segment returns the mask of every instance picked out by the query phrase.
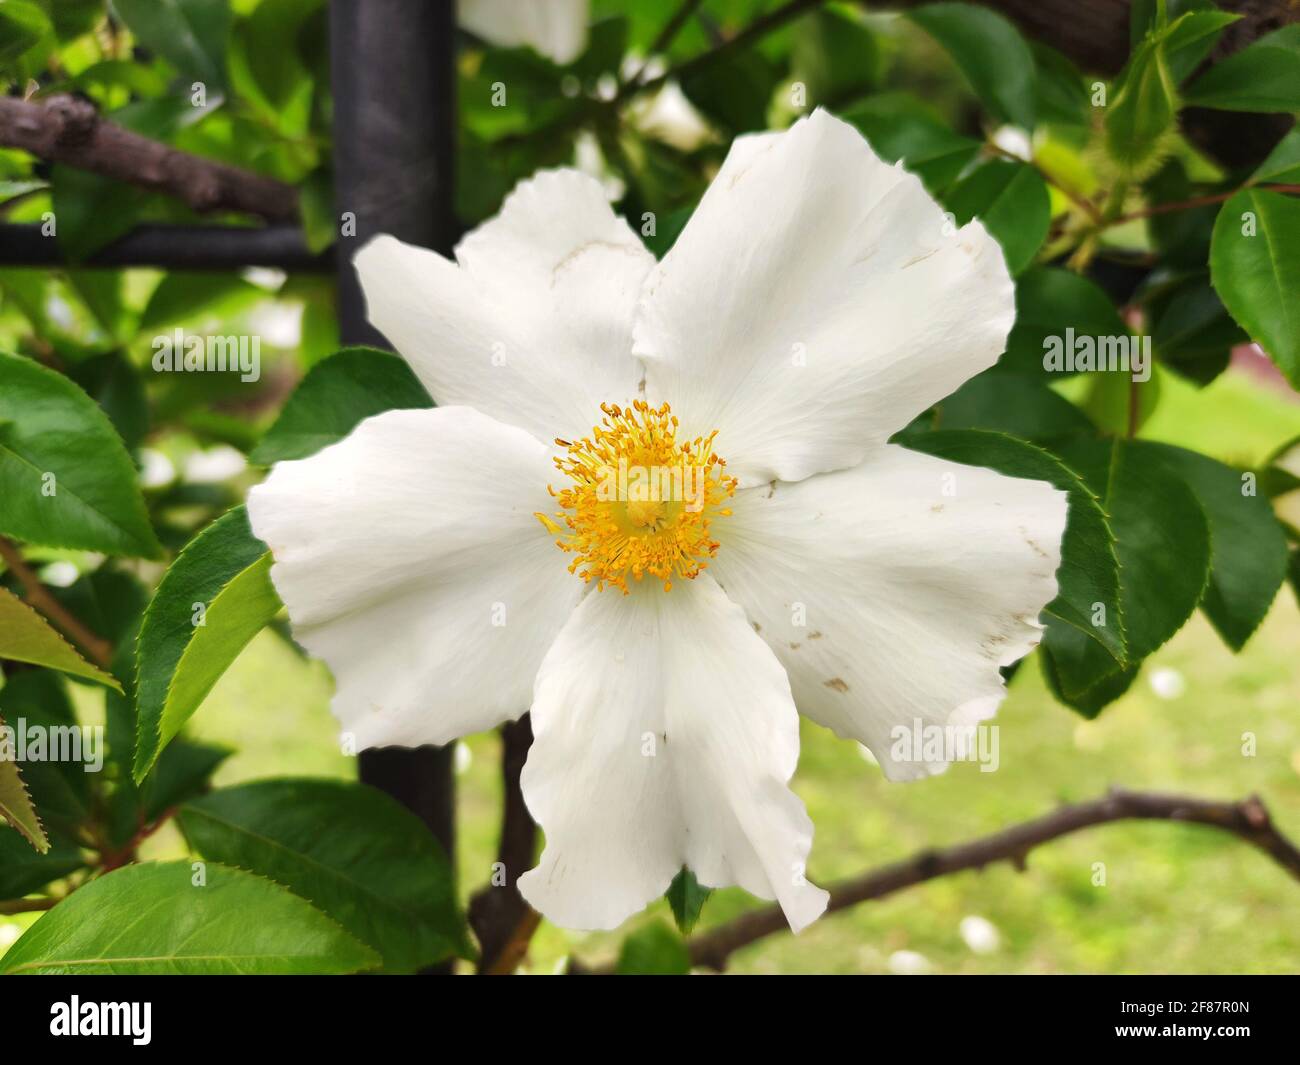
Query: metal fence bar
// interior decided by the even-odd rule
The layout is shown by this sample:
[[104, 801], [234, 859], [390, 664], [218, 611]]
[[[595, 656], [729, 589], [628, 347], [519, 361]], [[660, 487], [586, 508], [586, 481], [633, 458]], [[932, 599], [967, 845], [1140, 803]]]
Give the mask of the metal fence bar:
[[[334, 164], [336, 204], [341, 223], [355, 219], [355, 234], [345, 227], [338, 244], [340, 334], [344, 343], [389, 346], [365, 320], [363, 299], [351, 263], [352, 254], [370, 237], [381, 232], [447, 253], [455, 237], [452, 189], [456, 121], [455, 82], [455, 4], [445, 0], [330, 0], [330, 51], [334, 109]], [[389, 748], [361, 752], [360, 779], [392, 794], [426, 822], [454, 860], [454, 795], [451, 748], [422, 747], [414, 750]]]

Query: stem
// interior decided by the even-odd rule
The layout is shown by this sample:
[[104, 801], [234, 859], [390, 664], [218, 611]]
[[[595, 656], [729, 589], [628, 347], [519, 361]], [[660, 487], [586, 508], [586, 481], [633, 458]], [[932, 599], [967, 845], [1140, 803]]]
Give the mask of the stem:
[[[1053, 812], [993, 834], [947, 848], [924, 850], [905, 860], [846, 879], [830, 887], [829, 914], [944, 876], [1006, 860], [1023, 870], [1029, 852], [1043, 844], [1092, 826], [1127, 820], [1168, 821], [1206, 825], [1235, 836], [1268, 855], [1291, 876], [1300, 882], [1300, 849], [1276, 828], [1263, 802], [1255, 795], [1239, 802], [1209, 800], [1198, 797], [1114, 790], [1098, 799], [1062, 807]], [[731, 954], [770, 934], [786, 930], [787, 922], [779, 905], [758, 908], [690, 939], [687, 944], [693, 966], [723, 970]], [[576, 962], [571, 971], [607, 974], [613, 969], [586, 970]]]
[[91, 661], [106, 669], [110, 667], [113, 651], [111, 643], [95, 634], [58, 602], [41, 583], [34, 573], [26, 564], [16, 546], [6, 538], [0, 537], [0, 557], [23, 586], [25, 599], [76, 644]]
[[1283, 193], [1300, 194], [1300, 184], [1265, 183], [1260, 185], [1246, 185], [1223, 192], [1196, 197], [1186, 200], [1155, 205], [1122, 215], [1110, 220], [1107, 224], [1112, 226], [1151, 216], [1220, 203], [1226, 201], [1245, 189], [1254, 188]]
[[690, 17], [699, 7], [703, 0], [682, 0], [682, 2], [661, 30], [648, 50], [645, 60], [639, 66], [636, 72], [625, 84], [630, 85], [639, 84], [651, 57], [666, 51]]
[[53, 908], [62, 899], [57, 897], [43, 897], [31, 899], [0, 900], [0, 915], [10, 915], [28, 912], [47, 911]]

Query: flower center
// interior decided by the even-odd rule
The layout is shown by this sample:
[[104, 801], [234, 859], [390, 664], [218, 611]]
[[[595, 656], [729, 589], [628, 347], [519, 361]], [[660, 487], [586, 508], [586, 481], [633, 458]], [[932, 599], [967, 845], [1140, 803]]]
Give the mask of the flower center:
[[577, 556], [568, 568], [588, 582], [596, 580], [599, 591], [610, 585], [628, 594], [627, 577], [639, 582], [646, 572], [663, 581], [665, 591], [671, 589], [673, 576], [692, 579], [704, 569], [720, 545], [709, 536], [710, 519], [732, 513], [721, 504], [735, 493], [737, 481], [725, 474], [725, 462], [711, 450], [716, 433], [677, 443], [678, 420], [666, 402], [656, 409], [640, 399], [627, 408], [602, 403], [603, 420], [590, 436], [576, 442], [555, 440], [567, 453], [553, 461], [573, 484], [551, 492], [563, 512], [554, 516], [535, 515], [550, 532], [558, 534], [557, 546]]

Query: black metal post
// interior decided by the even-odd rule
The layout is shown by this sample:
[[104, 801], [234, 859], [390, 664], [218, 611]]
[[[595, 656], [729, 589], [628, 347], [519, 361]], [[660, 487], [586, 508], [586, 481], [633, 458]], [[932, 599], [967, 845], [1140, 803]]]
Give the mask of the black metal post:
[[[345, 227], [337, 245], [340, 331], [344, 343], [389, 346], [365, 320], [363, 299], [351, 262], [354, 252], [371, 236], [386, 232], [406, 241], [448, 253], [455, 236], [452, 189], [456, 120], [454, 48], [455, 4], [449, 0], [330, 0], [330, 51], [334, 114], [334, 169], [336, 206], [342, 223], [355, 219], [355, 233]], [[361, 752], [360, 779], [388, 792], [421, 817], [443, 844], [454, 863], [454, 795], [451, 748], [422, 747], [417, 749], [386, 748]]]

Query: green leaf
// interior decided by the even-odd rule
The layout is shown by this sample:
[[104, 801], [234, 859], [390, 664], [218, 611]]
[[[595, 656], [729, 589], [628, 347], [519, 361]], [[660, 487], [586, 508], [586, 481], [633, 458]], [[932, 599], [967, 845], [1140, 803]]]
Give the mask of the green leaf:
[[964, 4], [946, 2], [927, 5], [908, 12], [907, 16], [934, 37], [953, 58], [968, 80], [980, 100], [999, 119], [1032, 131], [1036, 118], [1035, 111], [1036, 69], [1033, 54], [1018, 30], [1004, 17], [988, 10]]
[[1165, 151], [1165, 136], [1173, 127], [1178, 107], [1176, 88], [1165, 52], [1165, 37], [1151, 35], [1139, 45], [1121, 74], [1103, 120], [1104, 143], [1108, 156], [1128, 173], [1140, 174], [1153, 168]]
[[139, 44], [165, 58], [185, 78], [203, 82], [210, 92], [223, 93], [226, 86], [226, 54], [230, 33], [230, 0], [114, 0], [114, 7]]
[[1204, 512], [1185, 480], [1174, 474], [1146, 443], [1117, 439], [1113, 441], [1070, 440], [1056, 445], [1057, 452], [1100, 498], [1115, 536], [1115, 550], [1120, 566], [1120, 601], [1129, 662], [1123, 669], [1092, 645], [1081, 643], [1075, 635], [1049, 629], [1043, 641], [1045, 675], [1063, 702], [1092, 717], [1130, 685], [1138, 663], [1162, 645], [1182, 626], [1201, 599], [1210, 573], [1210, 529]]
[[[46, 854], [50, 849], [50, 842], [45, 833], [22, 778], [17, 760], [8, 756], [8, 733], [3, 733], [5, 740], [5, 757], [0, 758], [0, 817], [24, 837], [39, 854]], [[5, 728], [4, 721], [0, 718], [0, 730]]]
[[1209, 520], [1212, 547], [1209, 582], [1199, 606], [1231, 649], [1239, 652], [1267, 613], [1287, 572], [1287, 540], [1267, 498], [1248, 491], [1243, 472], [1198, 453], [1170, 445], [1144, 443], [1141, 450], [1154, 454], [1187, 483]]
[[872, 89], [879, 83], [883, 68], [883, 58], [874, 32], [858, 18], [836, 9], [820, 9], [802, 18], [795, 24], [791, 58], [792, 76], [806, 85], [808, 109], [817, 106], [837, 108], [849, 100]]
[[132, 461], [102, 410], [67, 378], [26, 358], [0, 352], [0, 499], [0, 532], [30, 543], [90, 550], [112, 555], [158, 557], [162, 551], [150, 525]]
[[[999, 433], [976, 430], [928, 432], [907, 440], [908, 448], [960, 463], [988, 467], [1006, 475], [1048, 482], [1069, 495], [1069, 512], [1061, 547], [1061, 564], [1057, 571], [1058, 597], [1044, 608], [1048, 634], [1063, 627], [1080, 633], [1112, 667], [1126, 660], [1126, 646], [1123, 613], [1120, 607], [1120, 581], [1114, 534], [1094, 492], [1057, 457], [1034, 445]], [[1096, 606], [1104, 607], [1103, 624], [1093, 624]]]
[[0, 830], [0, 898], [10, 899], [23, 897], [67, 876], [83, 867], [85, 863], [78, 847], [68, 841], [52, 838], [49, 850], [42, 854], [34, 851], [31, 845], [16, 832]]
[[[66, 758], [30, 759], [22, 764], [21, 771], [29, 794], [52, 840], [61, 832], [70, 836], [89, 816], [93, 799], [91, 789], [93, 755], [103, 753], [102, 745], [96, 752], [90, 748], [95, 735], [83, 733], [79, 759]], [[79, 726], [64, 680], [56, 673], [41, 668], [13, 673], [0, 691], [0, 715], [18, 731], [24, 730], [30, 736], [43, 729], [48, 742], [53, 742], [59, 731], [65, 736], [71, 736], [70, 730]], [[74, 747], [68, 754], [79, 753]]]
[[455, 954], [470, 955], [463, 921], [457, 909], [452, 872], [440, 845], [421, 821], [389, 796], [363, 785], [343, 781], [299, 779], [263, 781], [217, 791], [182, 808], [178, 818], [190, 844], [205, 857], [263, 875], [303, 897], [382, 955], [386, 972], [413, 972]]
[[1065, 269], [1042, 266], [1031, 268], [1018, 278], [1016, 288], [1016, 321], [1007, 342], [1007, 349], [998, 364], [998, 368], [1032, 375], [1044, 373], [1045, 342], [1049, 336], [1064, 339], [1068, 328], [1078, 337], [1128, 336], [1129, 331], [1106, 293], [1090, 280]]
[[1035, 169], [1021, 162], [995, 159], [983, 163], [963, 178], [945, 194], [944, 201], [960, 226], [977, 217], [1003, 249], [1008, 269], [1013, 276], [1021, 273], [1031, 262], [1047, 235], [1051, 219], [1050, 198], [1046, 184]]
[[84, 885], [37, 921], [0, 960], [0, 974], [212, 975], [343, 974], [375, 967], [379, 956], [299, 897], [260, 876], [212, 863], [201, 863], [198, 870], [188, 860], [126, 866]]
[[134, 775], [137, 782], [143, 779], [162, 749], [199, 707], [209, 691], [250, 639], [275, 616], [281, 606], [269, 579], [270, 556], [265, 545], [253, 536], [244, 507], [240, 505], [211, 524], [187, 545], [164, 575], [145, 614], [138, 643], [137, 696], [137, 733]]
[[977, 156], [982, 146], [979, 141], [956, 134], [916, 98], [906, 94], [885, 94], [873, 96], [843, 111], [840, 116], [860, 129], [878, 156], [890, 163], [902, 161], [906, 169], [918, 175], [932, 193], [939, 193], [949, 187]]
[[80, 262], [134, 228], [140, 219], [147, 196], [144, 190], [95, 174], [59, 164], [52, 168], [52, 200], [58, 247], [71, 262]]
[[680, 81], [683, 92], [704, 115], [734, 133], [767, 129], [768, 108], [780, 77], [780, 71], [755, 48], [741, 48], [724, 54], [719, 60], [684, 74]]
[[943, 402], [938, 426], [945, 430], [968, 429], [984, 429], [1035, 442], [1049, 441], [1064, 436], [1094, 431], [1094, 426], [1080, 409], [1047, 387], [1042, 377], [1008, 372], [995, 367], [972, 378]]
[[86, 660], [35, 610], [6, 589], [0, 586], [0, 657], [47, 667], [103, 684], [120, 692], [122, 686], [113, 676]]
[[1165, 365], [1200, 385], [1207, 384], [1228, 367], [1232, 348], [1249, 339], [1228, 314], [1219, 297], [1209, 283], [1208, 275], [1203, 273], [1179, 281], [1151, 294], [1146, 300], [1148, 326], [1156, 357]]
[[0, 5], [0, 63], [6, 63], [20, 56], [53, 29], [50, 19], [38, 5], [24, 0], [5, 0]]
[[1300, 183], [1300, 124], [1290, 130], [1278, 143], [1251, 177], [1252, 183], [1279, 183], [1283, 184]]
[[1090, 113], [1090, 98], [1082, 75], [1070, 60], [1055, 49], [1033, 40], [1031, 46], [1037, 70], [1035, 107], [1039, 120], [1080, 126], [1088, 124]]
[[616, 967], [617, 973], [621, 975], [679, 975], [688, 974], [690, 970], [690, 958], [685, 942], [676, 932], [661, 921], [653, 921], [631, 933], [623, 942]]
[[1224, 29], [1243, 16], [1215, 9], [1211, 6], [1203, 10], [1192, 11], [1178, 18], [1170, 26], [1165, 39], [1165, 52], [1175, 83], [1182, 83], [1210, 53]]
[[698, 922], [704, 905], [713, 890], [700, 884], [692, 871], [684, 867], [671, 882], [665, 896], [672, 911], [677, 928], [683, 936], [689, 935]]
[[1300, 24], [1289, 24], [1263, 37], [1212, 66], [1189, 86], [1184, 94], [1186, 103], [1197, 106], [1234, 111], [1259, 112], [1280, 112], [1300, 110]]
[[1247, 188], [1225, 203], [1215, 224], [1210, 257], [1211, 281], [1231, 315], [1274, 361], [1293, 385], [1300, 387], [1300, 253], [1300, 201], [1275, 192]]
[[347, 436], [362, 420], [388, 410], [432, 407], [433, 402], [404, 359], [390, 353], [365, 347], [347, 348], [313, 366], [286, 404], [281, 414], [252, 452], [251, 461], [261, 465], [306, 457]]

